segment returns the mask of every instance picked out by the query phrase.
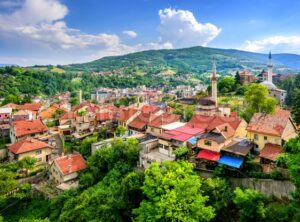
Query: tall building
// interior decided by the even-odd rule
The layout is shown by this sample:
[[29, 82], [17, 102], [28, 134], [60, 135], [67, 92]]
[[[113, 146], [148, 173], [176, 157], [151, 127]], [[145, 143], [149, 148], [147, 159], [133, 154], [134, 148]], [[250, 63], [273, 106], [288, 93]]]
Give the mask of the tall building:
[[213, 65], [211, 79], [211, 87], [212, 85], [211, 90], [212, 98], [215, 102], [215, 103], [216, 108], [218, 104], [216, 103], [218, 102], [217, 99], [217, 80], [216, 65], [215, 60], [213, 60]]
[[230, 116], [231, 114], [231, 110], [229, 106], [227, 106], [221, 105], [223, 106], [218, 105], [218, 97], [217, 80], [218, 80], [216, 68], [216, 64], [215, 60], [213, 60], [213, 64], [211, 78], [211, 97], [207, 96], [200, 98], [198, 101], [199, 104], [196, 110], [196, 114], [206, 115], [215, 116]]
[[286, 91], [278, 88], [273, 84], [273, 71], [272, 56], [270, 51], [269, 55], [268, 68], [268, 72], [267, 79], [261, 83], [263, 85], [267, 87], [269, 92], [269, 96], [270, 96], [276, 99], [281, 107], [282, 106], [283, 106], [285, 101], [286, 95]]

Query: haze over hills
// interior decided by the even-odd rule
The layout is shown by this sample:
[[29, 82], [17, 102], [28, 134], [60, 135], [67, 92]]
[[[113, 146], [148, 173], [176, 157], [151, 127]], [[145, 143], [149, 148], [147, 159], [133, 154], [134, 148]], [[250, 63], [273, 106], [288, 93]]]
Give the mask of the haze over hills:
[[[131, 68], [136, 67], [144, 71], [151, 70], [155, 72], [169, 68], [184, 73], [190, 73], [199, 74], [211, 71], [211, 62], [214, 57], [217, 62], [217, 68], [219, 73], [231, 72], [236, 70], [247, 69], [259, 72], [263, 69], [266, 69], [268, 58], [267, 54], [256, 53], [232, 49], [222, 49], [203, 47], [191, 47], [193, 48], [153, 50], [140, 52], [119, 56], [106, 57], [87, 63], [67, 65], [62, 67], [67, 71], [107, 71], [125, 68]], [[294, 54], [272, 54], [275, 71], [279, 73], [286, 73], [295, 72], [300, 69], [300, 55]]]

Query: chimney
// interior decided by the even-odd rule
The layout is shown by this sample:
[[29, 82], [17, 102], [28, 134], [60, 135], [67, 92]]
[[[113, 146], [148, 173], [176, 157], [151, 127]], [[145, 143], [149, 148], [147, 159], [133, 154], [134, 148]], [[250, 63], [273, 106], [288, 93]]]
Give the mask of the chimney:
[[70, 163], [68, 166], [68, 172], [71, 173], [71, 171], [72, 165]]
[[224, 130], [226, 133], [228, 129], [227, 126], [225, 126]]

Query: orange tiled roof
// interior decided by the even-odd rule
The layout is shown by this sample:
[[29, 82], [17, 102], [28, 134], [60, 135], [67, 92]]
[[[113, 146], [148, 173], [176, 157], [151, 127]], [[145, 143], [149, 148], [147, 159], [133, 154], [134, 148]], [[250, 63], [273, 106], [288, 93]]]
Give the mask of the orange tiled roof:
[[266, 146], [261, 150], [260, 155], [261, 158], [269, 159], [270, 160], [275, 161], [279, 154], [283, 152], [283, 148], [279, 145], [271, 144], [272, 143], [268, 143], [264, 145]]
[[86, 163], [82, 156], [79, 154], [74, 154], [70, 155], [59, 157], [54, 160], [54, 162], [59, 169], [63, 175], [67, 175], [72, 173], [80, 171], [86, 168]]
[[129, 123], [129, 127], [130, 127], [142, 130], [149, 122], [152, 115], [151, 113], [141, 113], [141, 114], [137, 116], [134, 120]]
[[12, 115], [15, 116], [22, 116], [26, 115], [33, 114], [33, 112], [29, 110], [20, 110], [16, 112]]
[[144, 105], [141, 109], [142, 113], [154, 113], [159, 111], [161, 109], [159, 107], [148, 105]]
[[40, 113], [40, 117], [43, 119], [47, 119], [52, 118], [55, 113], [55, 111], [59, 108], [57, 108], [53, 106], [50, 107], [46, 110], [45, 110]]
[[17, 105], [17, 107], [15, 108], [20, 109], [34, 111], [36, 112], [39, 111], [40, 107], [41, 109], [42, 104], [40, 103], [26, 103], [22, 105]]
[[151, 127], [159, 127], [163, 125], [169, 124], [177, 121], [180, 120], [181, 116], [176, 114], [165, 113], [157, 117], [148, 124]]
[[73, 112], [65, 112], [65, 113], [61, 115], [60, 120], [62, 120], [75, 119], [77, 115]]
[[237, 117], [233, 116], [229, 117], [211, 116], [207, 115], [194, 115], [193, 118], [186, 124], [189, 126], [201, 128], [208, 130], [211, 130], [215, 128], [220, 125], [224, 125], [222, 124], [227, 123], [235, 130], [236, 130], [241, 122], [241, 120]]
[[100, 112], [102, 113], [97, 113], [96, 116], [96, 121], [105, 121], [112, 120], [116, 118], [116, 113], [114, 112]]
[[15, 127], [16, 136], [23, 136], [32, 134], [45, 132], [48, 131], [47, 127], [42, 123], [40, 119], [36, 119], [32, 120], [25, 120], [17, 121], [13, 123], [14, 129]]
[[15, 154], [19, 154], [29, 152], [36, 150], [43, 149], [43, 148], [47, 148], [51, 147], [50, 145], [44, 142], [40, 141], [36, 139], [28, 138], [27, 138], [10, 145], [9, 148], [10, 152], [14, 153]]
[[135, 114], [138, 110], [134, 108], [127, 108], [129, 109], [124, 109], [120, 110], [117, 114], [117, 119], [122, 122], [127, 122], [129, 118]]
[[274, 114], [255, 113], [252, 118], [247, 128], [247, 131], [262, 133], [270, 135], [281, 136], [287, 124], [290, 119], [291, 115], [289, 111], [281, 109], [282, 108], [277, 108]]

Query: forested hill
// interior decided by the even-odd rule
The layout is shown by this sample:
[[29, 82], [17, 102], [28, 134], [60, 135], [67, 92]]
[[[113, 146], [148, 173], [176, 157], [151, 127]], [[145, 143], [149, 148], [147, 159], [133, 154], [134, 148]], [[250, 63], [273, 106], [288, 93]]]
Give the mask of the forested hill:
[[[105, 57], [91, 62], [79, 64], [74, 64], [62, 67], [67, 71], [106, 71], [137, 68], [145, 72], [159, 72], [165, 69], [170, 69], [180, 73], [188, 73], [199, 74], [207, 72], [211, 70], [211, 62], [214, 57], [216, 59], [218, 72], [222, 73], [229, 72], [240, 69], [247, 69], [259, 71], [266, 68], [268, 57], [268, 55], [237, 50], [229, 49], [221, 49], [202, 47], [194, 47], [190, 48], [165, 50], [153, 50], [134, 53], [121, 56]], [[277, 72], [286, 73], [293, 71], [300, 70], [300, 55], [292, 54], [274, 54], [273, 59], [274, 67]]]

